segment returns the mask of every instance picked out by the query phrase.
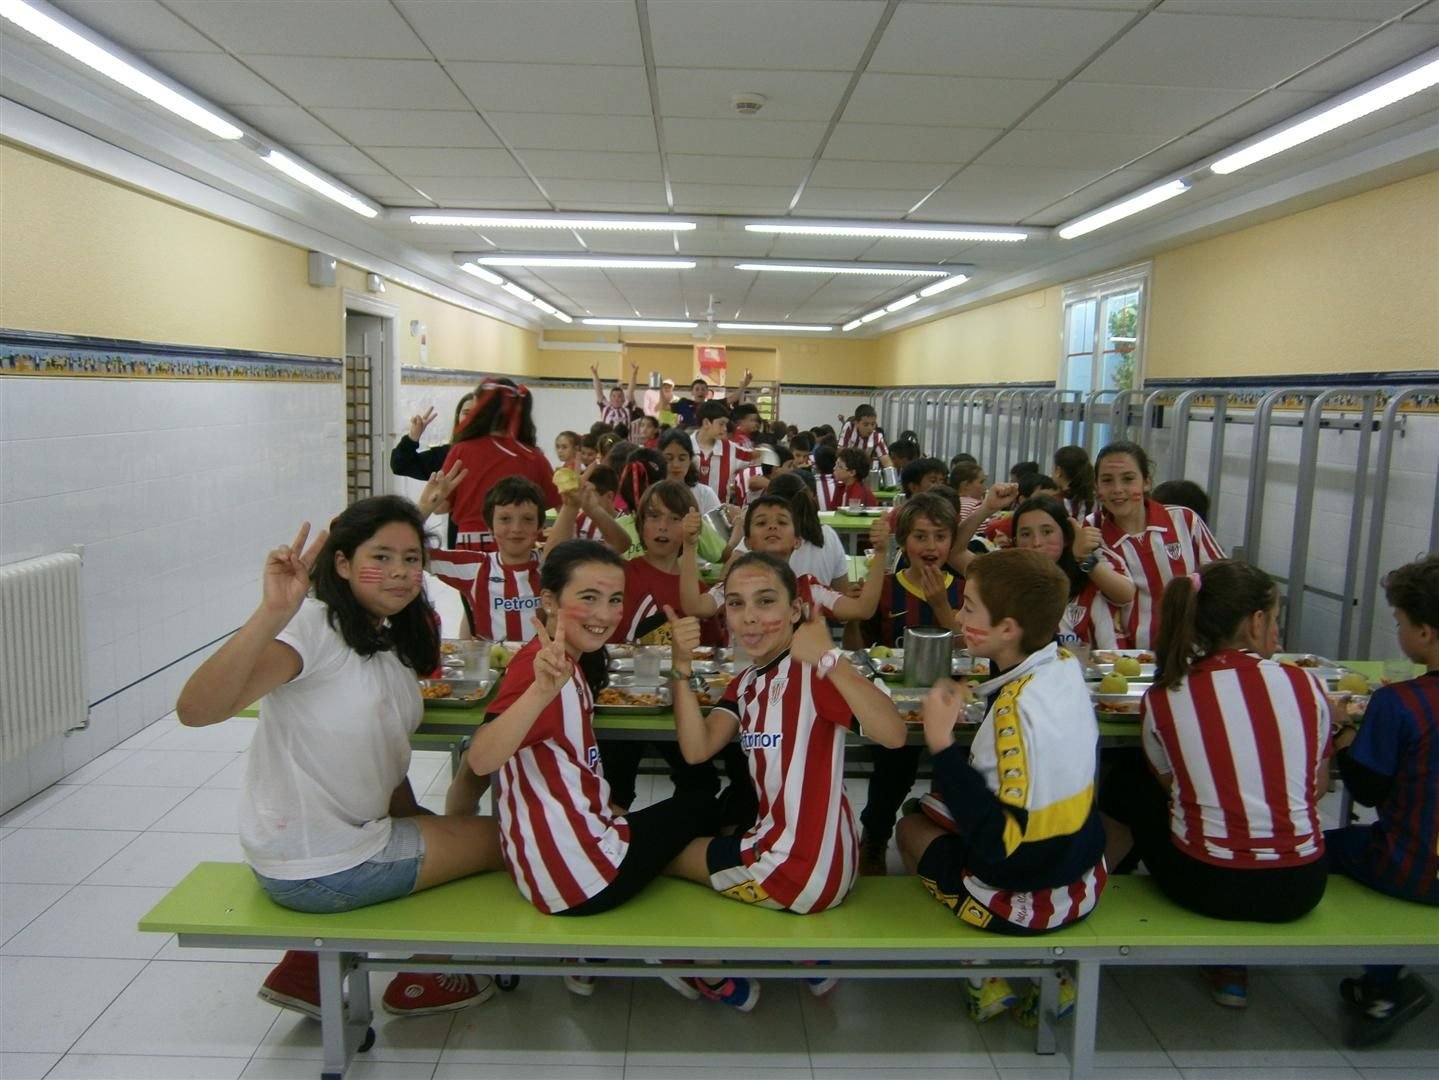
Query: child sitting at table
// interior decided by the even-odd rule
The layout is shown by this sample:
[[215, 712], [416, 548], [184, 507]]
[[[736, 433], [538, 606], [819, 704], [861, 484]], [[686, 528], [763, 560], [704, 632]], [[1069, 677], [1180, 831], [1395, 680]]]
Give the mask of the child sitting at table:
[[[1371, 825], [1346, 825], [1325, 833], [1329, 872], [1342, 874], [1384, 894], [1439, 907], [1439, 556], [1432, 555], [1394, 570], [1383, 581], [1386, 597], [1394, 611], [1399, 647], [1408, 659], [1426, 668], [1422, 675], [1379, 688], [1370, 698], [1360, 728], [1345, 724], [1334, 738], [1336, 757], [1344, 782], [1358, 802], [1377, 807], [1378, 819]], [[1351, 1046], [1367, 1046], [1386, 1039], [1424, 1010], [1433, 1000], [1433, 990], [1415, 974], [1404, 975], [1401, 966], [1366, 966], [1363, 978], [1342, 980], [1341, 997], [1352, 1012], [1346, 1039]]]
[[833, 469], [837, 503], [833, 509], [841, 509], [852, 505], [875, 506], [877, 501], [864, 482], [870, 471], [869, 458], [863, 450], [847, 446], [839, 451]]
[[837, 461], [838, 450], [832, 445], [819, 443], [812, 454], [813, 470], [817, 508], [821, 513], [843, 509], [844, 505], [843, 492], [834, 473]]
[[[1009, 549], [975, 560], [965, 584], [962, 635], [972, 654], [990, 659], [992, 677], [974, 689], [989, 705], [968, 752], [952, 734], [971, 695], [966, 685], [943, 680], [927, 695], [923, 707], [925, 739], [932, 756], [937, 791], [921, 800], [922, 813], [909, 813], [900, 823], [899, 846], [908, 872], [919, 874], [926, 888], [966, 923], [992, 932], [1014, 935], [1040, 934], [1081, 920], [1093, 909], [1105, 884], [1104, 835], [1094, 797], [1098, 727], [1080, 663], [1053, 642], [1068, 597], [1068, 580], [1052, 559], [1036, 550]], [[1006, 979], [970, 982], [969, 1009], [976, 1020], [984, 1020], [1020, 1003]], [[1072, 991], [1061, 987], [1061, 1009], [1072, 1003]], [[1038, 994], [1033, 991], [1021, 1014], [1032, 1010]]]
[[[619, 476], [611, 466], [596, 463], [585, 474], [580, 488], [582, 505], [591, 501], [604, 508], [612, 508], [618, 489]], [[575, 518], [575, 538], [604, 542], [605, 537], [598, 521], [581, 509]]]
[[720, 502], [726, 501], [731, 488], [732, 480], [739, 470], [751, 462], [752, 450], [731, 438], [729, 433], [730, 411], [722, 402], [708, 401], [696, 411], [697, 427], [693, 436], [699, 480], [712, 488]]
[[[734, 677], [716, 708], [703, 716], [688, 680], [699, 631], [691, 620], [676, 620], [674, 703], [676, 730], [686, 761], [705, 761], [738, 736], [750, 763], [749, 773], [759, 800], [758, 821], [743, 834], [692, 840], [668, 871], [746, 903], [803, 914], [827, 910], [842, 902], [855, 882], [856, 848], [853, 819], [843, 785], [844, 733], [856, 720], [865, 736], [891, 748], [905, 742], [905, 726], [892, 700], [854, 669], [833, 642], [817, 608], [805, 622], [794, 574], [779, 558], [755, 551], [736, 559], [725, 578], [725, 612], [731, 639], [751, 658], [750, 665]], [[758, 1001], [758, 982], [736, 978], [717, 983], [693, 980], [700, 993], [748, 1011]], [[813, 993], [827, 992], [834, 980], [821, 978], [810, 981]]]

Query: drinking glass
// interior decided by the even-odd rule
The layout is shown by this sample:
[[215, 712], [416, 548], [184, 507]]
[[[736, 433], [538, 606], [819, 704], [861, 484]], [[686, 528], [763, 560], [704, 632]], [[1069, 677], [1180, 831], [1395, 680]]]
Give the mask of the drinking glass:
[[1407, 658], [1388, 658], [1383, 662], [1382, 673], [1382, 680], [1385, 685], [1406, 681], [1414, 677], [1415, 664]]
[[635, 648], [634, 663], [634, 673], [636, 683], [652, 684], [659, 684], [665, 649], [658, 646], [639, 646]]

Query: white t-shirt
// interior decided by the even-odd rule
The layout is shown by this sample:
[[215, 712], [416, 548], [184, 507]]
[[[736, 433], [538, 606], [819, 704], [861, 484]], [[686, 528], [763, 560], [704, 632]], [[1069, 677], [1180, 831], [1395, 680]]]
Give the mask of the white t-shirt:
[[703, 515], [714, 509], [718, 508], [721, 504], [718, 496], [708, 484], [698, 483], [689, 488], [697, 502], [699, 513]]
[[392, 794], [406, 776], [411, 756], [409, 737], [421, 722], [423, 708], [416, 675], [392, 651], [361, 658], [328, 623], [326, 605], [309, 597], [277, 639], [295, 649], [304, 665], [300, 674], [262, 699], [240, 803], [239, 836], [247, 862], [262, 875], [287, 881], [319, 877], [355, 867], [384, 849], [390, 835], [389, 807]]
[[837, 532], [826, 524], [822, 528], [825, 542], [821, 548], [802, 540], [788, 562], [797, 576], [809, 574], [826, 585], [838, 578], [848, 575], [849, 563], [845, 547]]

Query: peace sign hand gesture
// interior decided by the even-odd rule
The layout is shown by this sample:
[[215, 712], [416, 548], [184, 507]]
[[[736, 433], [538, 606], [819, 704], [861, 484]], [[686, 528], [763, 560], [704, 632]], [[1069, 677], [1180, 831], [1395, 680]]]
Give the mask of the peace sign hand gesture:
[[310, 530], [310, 523], [304, 522], [290, 545], [281, 545], [268, 553], [262, 574], [262, 608], [287, 624], [298, 610], [309, 591], [313, 567], [328, 537], [328, 532], [322, 530], [307, 548], [306, 544]]
[[552, 640], [543, 621], [538, 615], [533, 618], [541, 645], [535, 656], [533, 685], [547, 702], [555, 697], [570, 679], [573, 672], [573, 661], [567, 653], [565, 643], [566, 626], [564, 613], [557, 615], [556, 632]]
[[432, 473], [429, 479], [416, 502], [418, 508], [424, 516], [448, 513], [451, 508], [451, 498], [455, 490], [468, 475], [468, 470], [462, 461], [456, 460], [447, 471]]
[[436, 410], [432, 406], [427, 408], [425, 413], [412, 416], [409, 423], [409, 438], [417, 444], [424, 431], [436, 415]]

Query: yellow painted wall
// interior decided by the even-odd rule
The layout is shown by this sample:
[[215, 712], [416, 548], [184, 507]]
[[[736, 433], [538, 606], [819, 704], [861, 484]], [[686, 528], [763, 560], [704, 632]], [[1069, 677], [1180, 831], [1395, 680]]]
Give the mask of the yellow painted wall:
[[[804, 338], [750, 334], [729, 336], [717, 333], [707, 344], [726, 345], [731, 384], [740, 378], [745, 368], [751, 369], [756, 380], [769, 381], [777, 379], [792, 385], [874, 386], [878, 371], [876, 341], [825, 337]], [[592, 335], [571, 331], [562, 335], [547, 331], [546, 340], [592, 340], [621, 341], [624, 353], [568, 352], [544, 351], [542, 355], [554, 358], [576, 376], [588, 377], [590, 365], [598, 362], [603, 379], [628, 378], [631, 363], [639, 362], [642, 382], [646, 373], [654, 369], [682, 386], [691, 382], [696, 372], [693, 348], [697, 342], [687, 334], [668, 335], [628, 330], [621, 335]]]
[[1145, 365], [1148, 378], [1434, 369], [1439, 351], [1439, 175], [1437, 171], [1155, 256]]
[[885, 335], [878, 342], [878, 382], [883, 385], [932, 385], [991, 384], [1054, 380], [1061, 346], [1061, 291], [1057, 286], [982, 306]]

